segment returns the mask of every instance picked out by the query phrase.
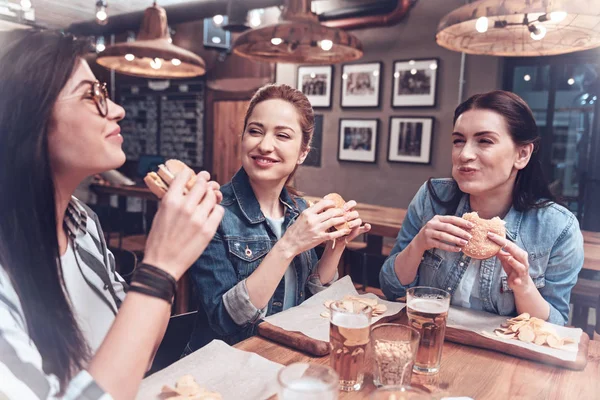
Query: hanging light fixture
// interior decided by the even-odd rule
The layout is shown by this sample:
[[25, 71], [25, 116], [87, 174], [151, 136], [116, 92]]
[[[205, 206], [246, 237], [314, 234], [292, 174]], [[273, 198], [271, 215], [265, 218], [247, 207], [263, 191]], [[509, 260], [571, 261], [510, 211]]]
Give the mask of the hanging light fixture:
[[597, 0], [501, 0], [479, 0], [463, 6], [446, 15], [438, 25], [436, 40], [439, 45], [451, 50], [473, 54], [504, 56], [536, 56], [562, 54], [588, 49], [600, 46], [600, 8]]
[[97, 58], [98, 64], [121, 73], [134, 76], [162, 79], [195, 77], [205, 73], [205, 61], [197, 55], [189, 51], [170, 43], [170, 35], [167, 23], [167, 18], [165, 10], [154, 2], [153, 6], [146, 9], [143, 18], [142, 24], [136, 41], [120, 43], [107, 47]]
[[96, 15], [95, 13], [96, 22], [100, 25], [106, 25], [108, 22], [108, 15], [106, 10], [108, 6], [107, 1], [108, 0], [98, 0], [96, 3]]
[[325, 26], [319, 23], [317, 15], [311, 11], [311, 0], [284, 0], [285, 6], [282, 15], [282, 19], [279, 23], [247, 31], [242, 34], [235, 42], [233, 50], [235, 54], [257, 61], [270, 62], [316, 64], [330, 64], [355, 60], [363, 56], [362, 45], [356, 37], [342, 30]]

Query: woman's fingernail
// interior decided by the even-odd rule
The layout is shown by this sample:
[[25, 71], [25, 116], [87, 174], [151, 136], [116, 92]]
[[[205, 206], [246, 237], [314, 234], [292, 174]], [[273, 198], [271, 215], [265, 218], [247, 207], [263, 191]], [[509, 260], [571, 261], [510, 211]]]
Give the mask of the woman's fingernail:
[[493, 238], [494, 237], [494, 233], [492, 232], [488, 232], [487, 235], [488, 237]]
[[466, 245], [467, 245], [467, 241], [465, 240], [461, 240], [460, 242], [463, 246]]
[[468, 234], [468, 240], [472, 239], [473, 236], [470, 234]]

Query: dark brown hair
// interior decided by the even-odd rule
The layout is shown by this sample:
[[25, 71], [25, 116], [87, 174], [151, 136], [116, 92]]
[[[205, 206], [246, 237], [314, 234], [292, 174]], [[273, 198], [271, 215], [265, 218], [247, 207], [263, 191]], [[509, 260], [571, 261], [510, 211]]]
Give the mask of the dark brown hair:
[[58, 376], [62, 391], [73, 375], [84, 367], [89, 356], [89, 348], [79, 328], [67, 295], [61, 269], [56, 223], [55, 189], [49, 160], [48, 139], [48, 128], [54, 105], [61, 91], [73, 73], [76, 63], [84, 53], [89, 44], [59, 33], [46, 31], [29, 34], [6, 50], [0, 57], [0, 184], [3, 189], [0, 193], [0, 264], [7, 272], [19, 296], [30, 336], [41, 355], [44, 372]]
[[[266, 100], [277, 99], [283, 100], [293, 105], [297, 111], [299, 118], [299, 122], [302, 132], [301, 153], [309, 149], [313, 137], [314, 129], [314, 111], [307, 97], [300, 91], [285, 84], [275, 85], [277, 84], [269, 84], [261, 88], [255, 93], [250, 102], [244, 120], [244, 130], [245, 132], [250, 117], [256, 105]], [[294, 169], [287, 179], [285, 185], [289, 193], [293, 196], [301, 196], [300, 192], [290, 184], [294, 178], [298, 165]]]
[[[518, 211], [525, 211], [530, 209], [544, 207], [557, 200], [548, 188], [548, 183], [542, 168], [539, 152], [540, 137], [533, 113], [525, 101], [517, 95], [511, 92], [498, 90], [472, 96], [456, 108], [453, 121], [455, 125], [459, 116], [467, 111], [476, 109], [493, 111], [503, 117], [513, 141], [518, 145], [525, 145], [530, 143], [534, 145], [531, 157], [527, 165], [517, 173], [512, 196], [512, 205]], [[455, 212], [459, 202], [464, 193], [459, 188], [450, 200], [441, 200], [436, 194], [430, 179], [427, 184], [430, 192], [437, 202], [446, 206], [449, 212]]]

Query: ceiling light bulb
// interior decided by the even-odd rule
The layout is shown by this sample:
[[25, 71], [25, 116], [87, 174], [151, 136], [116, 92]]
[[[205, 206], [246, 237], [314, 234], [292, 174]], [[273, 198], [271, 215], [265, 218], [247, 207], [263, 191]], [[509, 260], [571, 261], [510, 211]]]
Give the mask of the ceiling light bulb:
[[409, 65], [414, 65], [416, 63], [415, 60], [410, 60], [409, 63]]
[[251, 11], [250, 24], [253, 27], [258, 27], [262, 23], [259, 11], [257, 10]]
[[180, 60], [176, 58], [175, 58], [171, 60], [171, 62], [174, 66], [178, 66], [181, 65], [181, 60]]
[[349, 77], [348, 76], [345, 72], [342, 76], [342, 79], [345, 80]]
[[482, 33], [486, 32], [488, 29], [489, 22], [487, 17], [481, 17], [479, 18], [478, 18], [475, 25], [477, 32]]
[[398, 79], [400, 77], [400, 73], [399, 72], [395, 72], [394, 74], [394, 78]]
[[429, 67], [432, 70], [436, 70], [438, 67], [437, 63], [434, 62], [430, 64]]
[[213, 17], [213, 22], [218, 26], [222, 24], [224, 20], [224, 19], [223, 15], [218, 14]]
[[527, 82], [531, 80], [531, 76], [529, 74], [526, 74], [526, 76], [525, 74], [523, 78], [525, 82], [526, 80]]
[[331, 50], [333, 47], [333, 42], [330, 40], [323, 40], [320, 42], [320, 46], [322, 50], [327, 51]]
[[530, 33], [531, 31], [530, 35], [533, 40], [540, 40], [544, 38], [546, 34], [547, 31], [544, 25], [538, 24], [540, 25], [530, 25], [529, 27]]
[[24, 11], [26, 11], [30, 9], [32, 5], [30, 0], [21, 0], [20, 3], [21, 6]]
[[310, 75], [311, 79], [313, 79], [317, 76], [316, 75], [315, 73], [311, 73]]
[[567, 82], [569, 85], [573, 85], [575, 82], [576, 81], [572, 78], [569, 78], [567, 81]]
[[211, 39], [212, 43], [218, 44], [222, 41], [220, 37], [214, 36]]
[[410, 70], [410, 72], [413, 76], [414, 75], [417, 73], [417, 69], [414, 68]]
[[96, 40], [96, 42], [95, 47], [97, 52], [101, 52], [105, 50], [105, 41], [103, 36], [99, 36]]
[[280, 45], [283, 41], [283, 39], [279, 38], [272, 38], [271, 41], [272, 44], [278, 46], [276, 45]]
[[162, 65], [162, 63], [161, 59], [157, 58], [154, 58], [154, 59], [150, 61], [150, 66], [154, 69], [160, 69]]
[[550, 13], [550, 20], [553, 22], [558, 23], [564, 20], [567, 16], [567, 12], [563, 11], [555, 11]]
[[133, 61], [135, 58], [136, 57], [132, 54], [130, 53], [125, 55], [125, 59], [128, 61]]
[[375, 77], [379, 76], [379, 71], [375, 70], [374, 72], [373, 70], [373, 76], [375, 76]]

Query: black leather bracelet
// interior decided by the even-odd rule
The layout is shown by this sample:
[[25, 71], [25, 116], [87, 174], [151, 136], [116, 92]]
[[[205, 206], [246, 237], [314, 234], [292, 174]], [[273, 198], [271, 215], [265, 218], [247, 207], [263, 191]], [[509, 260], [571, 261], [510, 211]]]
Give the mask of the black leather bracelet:
[[142, 263], [134, 271], [131, 282], [130, 291], [141, 293], [150, 296], [160, 298], [171, 304], [177, 288], [175, 278], [165, 271], [148, 264]]
[[131, 292], [135, 292], [147, 295], [153, 297], [162, 299], [166, 301], [167, 303], [172, 304], [172, 297], [166, 296], [155, 291], [147, 287], [139, 286], [130, 286], [129, 291]]
[[177, 282], [173, 276], [167, 272], [163, 270], [152, 265], [146, 263], [142, 263], [138, 268], [143, 269], [147, 270], [145, 271], [150, 271], [155, 274], [163, 277], [167, 279], [171, 284], [173, 288], [174, 293], [175, 292], [177, 288]]

